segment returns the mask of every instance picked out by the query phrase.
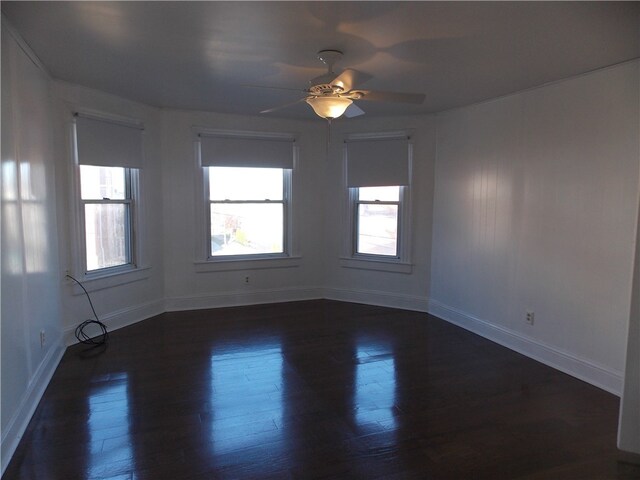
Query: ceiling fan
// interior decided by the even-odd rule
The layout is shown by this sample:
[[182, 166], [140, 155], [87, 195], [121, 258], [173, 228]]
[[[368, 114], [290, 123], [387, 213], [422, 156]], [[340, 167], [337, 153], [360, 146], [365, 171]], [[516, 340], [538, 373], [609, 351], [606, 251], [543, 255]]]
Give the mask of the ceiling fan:
[[309, 87], [303, 90], [278, 87], [256, 86], [260, 88], [270, 88], [292, 90], [303, 92], [306, 96], [294, 102], [261, 111], [261, 115], [292, 106], [303, 101], [310, 105], [317, 115], [330, 121], [343, 115], [349, 118], [361, 115], [365, 113], [354, 101], [361, 101], [398, 102], [402, 103], [421, 104], [424, 100], [425, 94], [365, 90], [354, 87], [358, 84], [364, 82], [372, 77], [352, 69], [346, 69], [337, 76], [333, 71], [333, 66], [344, 54], [339, 50], [322, 50], [317, 53], [317, 58], [327, 66], [328, 72], [309, 81]]

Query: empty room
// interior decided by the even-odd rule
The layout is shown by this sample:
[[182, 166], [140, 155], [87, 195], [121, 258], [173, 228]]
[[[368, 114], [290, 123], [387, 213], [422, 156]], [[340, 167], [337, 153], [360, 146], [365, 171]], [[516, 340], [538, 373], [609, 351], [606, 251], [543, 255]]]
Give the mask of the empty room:
[[1, 464], [2, 480], [39, 479], [639, 479], [640, 472], [640, 2], [266, 2], [2, 1], [1, 45]]

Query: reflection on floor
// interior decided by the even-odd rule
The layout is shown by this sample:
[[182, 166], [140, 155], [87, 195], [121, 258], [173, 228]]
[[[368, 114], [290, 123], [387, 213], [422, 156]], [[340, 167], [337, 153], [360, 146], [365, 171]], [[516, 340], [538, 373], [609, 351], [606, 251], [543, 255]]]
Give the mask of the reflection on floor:
[[618, 398], [423, 313], [321, 300], [314, 301], [164, 314], [112, 333], [108, 350], [89, 359], [79, 345], [67, 351], [14, 456], [3, 479], [179, 479], [312, 478], [563, 479], [640, 478], [640, 467], [619, 460], [615, 446]]
[[214, 347], [211, 357], [211, 390], [210, 405], [207, 413], [203, 415], [204, 429], [209, 428], [213, 455], [220, 455], [258, 444], [273, 443], [280, 439], [281, 432], [277, 427], [277, 423], [282, 421], [283, 409], [282, 388], [284, 381], [282, 375], [283, 358], [279, 342], [257, 342], [237, 348]]
[[108, 475], [109, 465], [115, 462], [121, 461], [130, 462], [132, 469], [136, 468], [131, 441], [131, 422], [128, 392], [128, 376], [126, 372], [119, 372], [108, 376], [104, 381], [97, 381], [88, 398], [88, 423], [87, 428], [89, 435], [90, 454], [86, 471], [89, 478], [98, 478]]
[[380, 425], [391, 431], [395, 431], [397, 427], [396, 416], [399, 412], [394, 409], [396, 398], [395, 364], [394, 355], [388, 342], [378, 343], [374, 340], [369, 341], [359, 339], [356, 348], [357, 358], [354, 401], [353, 406], [356, 423], [363, 434], [372, 428], [374, 432], [376, 427]]

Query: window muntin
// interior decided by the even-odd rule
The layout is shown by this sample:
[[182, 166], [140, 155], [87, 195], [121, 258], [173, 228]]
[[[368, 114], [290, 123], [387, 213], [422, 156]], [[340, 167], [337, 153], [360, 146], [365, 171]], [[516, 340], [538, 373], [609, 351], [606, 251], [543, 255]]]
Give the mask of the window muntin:
[[289, 169], [274, 168], [227, 167], [206, 166], [209, 207], [209, 258], [216, 258], [238, 256], [261, 256], [284, 255], [286, 251], [287, 213], [288, 185], [287, 176], [291, 174]]
[[361, 187], [355, 188], [355, 210], [354, 255], [361, 255], [399, 258], [399, 228], [401, 201], [401, 186], [386, 186], [384, 187]]
[[123, 167], [107, 167], [88, 165], [80, 165], [81, 207], [85, 253], [85, 271], [89, 273], [133, 264], [132, 193], [132, 169]]

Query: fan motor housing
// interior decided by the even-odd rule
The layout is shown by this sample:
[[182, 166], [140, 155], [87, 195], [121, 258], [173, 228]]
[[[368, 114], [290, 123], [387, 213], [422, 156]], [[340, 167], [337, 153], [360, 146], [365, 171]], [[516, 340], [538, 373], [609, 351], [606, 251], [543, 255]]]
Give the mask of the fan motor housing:
[[318, 84], [310, 87], [309, 90], [312, 94], [317, 95], [338, 94], [343, 92], [344, 88], [338, 85], [324, 84]]

